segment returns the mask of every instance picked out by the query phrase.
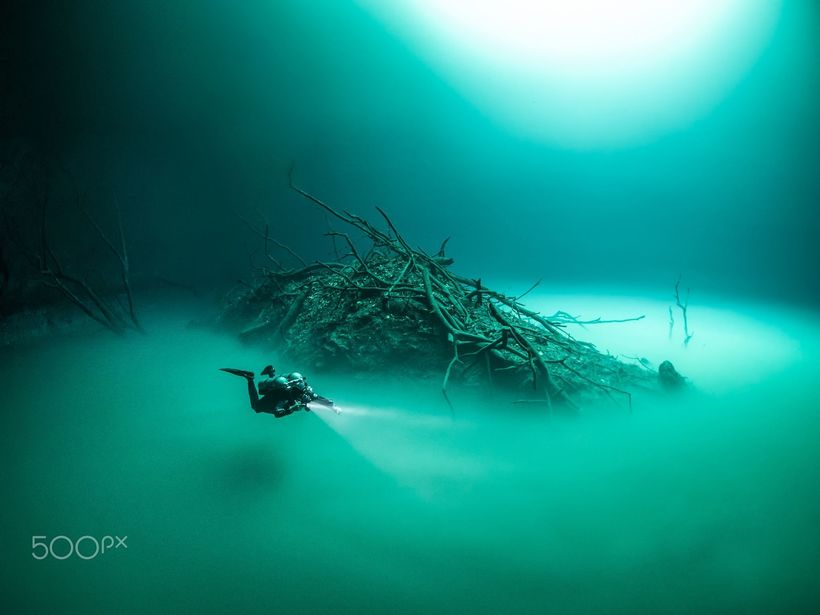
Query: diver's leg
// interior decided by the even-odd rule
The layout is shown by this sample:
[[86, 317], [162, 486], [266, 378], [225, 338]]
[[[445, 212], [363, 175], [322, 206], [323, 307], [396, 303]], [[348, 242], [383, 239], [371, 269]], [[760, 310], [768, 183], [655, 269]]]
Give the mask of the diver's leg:
[[247, 378], [248, 390], [249, 398], [251, 406], [257, 413], [261, 411], [258, 408], [260, 399], [259, 398], [258, 392], [255, 384], [253, 378]]

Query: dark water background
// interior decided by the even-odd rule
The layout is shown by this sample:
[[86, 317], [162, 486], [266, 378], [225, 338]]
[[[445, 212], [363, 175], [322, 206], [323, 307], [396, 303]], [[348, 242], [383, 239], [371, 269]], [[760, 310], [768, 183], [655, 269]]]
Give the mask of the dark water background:
[[[452, 234], [451, 252], [467, 270], [533, 279], [546, 275], [561, 281], [663, 286], [684, 272], [693, 287], [817, 304], [820, 288], [816, 274], [820, 152], [820, 66], [817, 62], [820, 18], [813, 2], [785, 2], [773, 31], [754, 63], [709, 111], [653, 139], [599, 149], [575, 151], [515, 136], [474, 106], [421, 59], [407, 43], [355, 2], [245, 2], [239, 7], [223, 2], [83, 2], [6, 5], [3, 18], [8, 96], [4, 96], [5, 136], [34, 138], [63, 162], [89, 199], [103, 210], [116, 190], [132, 237], [135, 275], [233, 280], [247, 271], [247, 231], [233, 214], [261, 209], [273, 223], [276, 235], [307, 256], [327, 256], [324, 218], [286, 190], [286, 170], [295, 162], [298, 181], [330, 202], [371, 216], [374, 203], [384, 206], [413, 240], [431, 249]], [[54, 201], [67, 208], [74, 195], [56, 179]], [[724, 49], [716, 48], [714, 62], [719, 63]]]
[[[569, 148], [513, 134], [473, 104], [373, 15], [353, 2], [81, 2], [4, 4], [0, 10], [3, 224], [13, 221], [23, 242], [37, 242], [39, 197], [47, 187], [51, 239], [71, 267], [95, 269], [102, 248], [75, 206], [75, 188], [103, 225], [113, 223], [111, 204], [116, 193], [129, 241], [136, 294], [148, 334], [120, 338], [94, 328], [0, 350], [1, 603], [11, 612], [163, 612], [184, 611], [407, 612], [808, 612], [817, 604], [820, 501], [818, 497], [820, 247], [820, 14], [812, 1], [783, 3], [770, 38], [746, 72], [708, 112], [652, 138], [598, 148]], [[187, 323], [212, 313], [226, 288], [249, 274], [249, 256], [258, 242], [237, 217], [265, 213], [275, 234], [309, 260], [330, 257], [326, 218], [286, 188], [291, 163], [300, 184], [340, 207], [370, 216], [374, 204], [384, 205], [412, 242], [433, 251], [446, 236], [458, 269], [516, 295], [543, 277], [529, 301], [547, 314], [561, 308], [590, 318], [647, 315], [642, 322], [573, 332], [619, 355], [673, 360], [700, 391], [667, 403], [643, 401], [632, 415], [605, 405], [571, 421], [518, 412], [458, 390], [455, 421], [440, 398], [439, 383], [310, 374], [318, 390], [340, 400], [344, 415], [298, 414], [280, 422], [247, 409], [242, 382], [214, 370], [225, 365], [258, 369], [279, 356]], [[70, 536], [128, 534], [129, 548], [91, 561], [32, 559], [31, 536]], [[680, 273], [692, 290], [693, 341], [687, 349], [666, 331], [671, 288]], [[26, 262], [4, 235], [3, 253], [15, 276], [26, 276]], [[33, 153], [22, 188], [9, 190], [20, 151]], [[17, 312], [43, 299], [22, 292], [7, 304]], [[194, 285], [198, 298], [166, 282]]]

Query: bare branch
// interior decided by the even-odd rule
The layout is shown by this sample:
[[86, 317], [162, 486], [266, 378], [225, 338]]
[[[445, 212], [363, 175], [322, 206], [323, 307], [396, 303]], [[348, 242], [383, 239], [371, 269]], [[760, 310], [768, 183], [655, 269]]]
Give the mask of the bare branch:
[[680, 296], [680, 290], [681, 276], [679, 276], [675, 284], [674, 291], [676, 306], [681, 310], [683, 322], [684, 336], [684, 346], [687, 347], [694, 334], [690, 333], [688, 325], [688, 308], [690, 289], [687, 288], [685, 300], [682, 303]]

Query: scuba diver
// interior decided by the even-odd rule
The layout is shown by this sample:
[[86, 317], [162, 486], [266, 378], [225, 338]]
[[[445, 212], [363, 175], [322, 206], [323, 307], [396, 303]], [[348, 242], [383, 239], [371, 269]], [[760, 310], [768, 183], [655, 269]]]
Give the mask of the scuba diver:
[[285, 376], [276, 376], [275, 369], [271, 364], [262, 369], [261, 375], [267, 377], [256, 385], [254, 372], [230, 368], [221, 368], [219, 370], [246, 378], [251, 408], [258, 413], [269, 413], [280, 419], [301, 409], [310, 412], [309, 403], [315, 403], [327, 407], [338, 414], [339, 410], [330, 399], [317, 395], [301, 373], [293, 372]]

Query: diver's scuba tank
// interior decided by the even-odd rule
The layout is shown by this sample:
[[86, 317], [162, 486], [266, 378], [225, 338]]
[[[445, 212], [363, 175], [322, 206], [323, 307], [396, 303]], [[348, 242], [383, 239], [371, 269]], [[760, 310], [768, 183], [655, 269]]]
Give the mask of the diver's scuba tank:
[[278, 377], [261, 381], [259, 382], [258, 387], [259, 393], [265, 395], [278, 391], [283, 393], [287, 391], [289, 387], [289, 383], [286, 377], [282, 376], [278, 376]]

